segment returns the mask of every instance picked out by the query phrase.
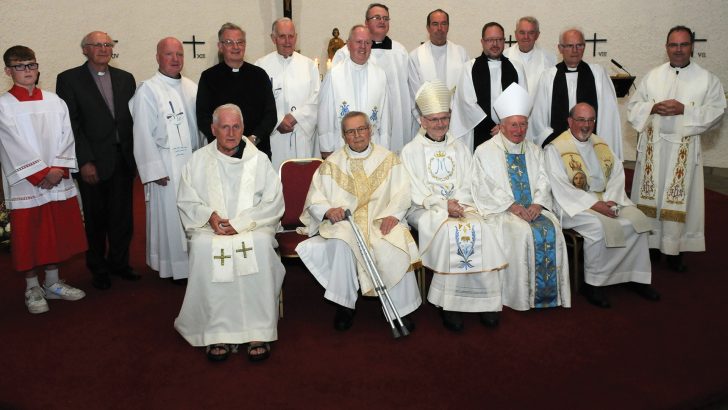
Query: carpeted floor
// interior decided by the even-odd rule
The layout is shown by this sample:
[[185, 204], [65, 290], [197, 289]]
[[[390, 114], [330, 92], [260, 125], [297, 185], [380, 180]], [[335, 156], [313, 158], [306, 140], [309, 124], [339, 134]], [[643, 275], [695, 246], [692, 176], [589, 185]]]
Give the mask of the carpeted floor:
[[241, 353], [218, 365], [207, 362], [202, 350], [190, 347], [171, 326], [184, 297], [184, 288], [158, 278], [144, 266], [143, 207], [136, 189], [136, 235], [132, 248], [133, 266], [145, 275], [140, 282], [130, 283], [116, 279], [110, 291], [94, 290], [81, 256], [63, 265], [62, 277], [87, 291], [87, 297], [79, 302], [50, 301], [50, 313], [30, 316], [23, 303], [24, 280], [11, 270], [9, 253], [0, 250], [0, 409], [51, 409], [350, 408], [649, 409], [720, 408], [728, 403], [728, 327], [726, 296], [728, 277], [722, 255], [728, 197], [706, 191], [708, 253], [686, 255], [689, 273], [672, 273], [662, 263], [653, 266], [653, 282], [663, 295], [661, 303], [647, 302], [620, 285], [607, 289], [614, 308], [604, 310], [588, 305], [580, 295], [573, 295], [573, 308], [523, 312], [504, 310], [500, 327], [492, 331], [481, 326], [474, 315], [467, 316], [465, 333], [455, 335], [443, 329], [435, 309], [426, 303], [414, 315], [418, 329], [407, 339], [393, 340], [379, 313], [378, 300], [361, 300], [352, 330], [341, 334], [332, 329], [333, 306], [323, 301], [323, 290], [299, 264], [288, 264], [285, 285], [285, 317], [279, 322], [279, 341], [274, 344], [270, 361], [251, 365]]

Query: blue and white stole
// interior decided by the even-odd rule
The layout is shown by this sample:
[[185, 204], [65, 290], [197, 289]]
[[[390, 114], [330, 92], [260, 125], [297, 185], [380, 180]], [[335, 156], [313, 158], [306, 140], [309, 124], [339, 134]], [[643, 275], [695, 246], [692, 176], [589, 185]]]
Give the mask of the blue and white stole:
[[[541, 308], [558, 306], [558, 278], [556, 264], [556, 240], [555, 229], [552, 222], [542, 214], [530, 223], [534, 242], [535, 258], [535, 274], [534, 307]], [[515, 202], [527, 208], [532, 202], [525, 153], [515, 154], [506, 153], [506, 159], [510, 183]]]

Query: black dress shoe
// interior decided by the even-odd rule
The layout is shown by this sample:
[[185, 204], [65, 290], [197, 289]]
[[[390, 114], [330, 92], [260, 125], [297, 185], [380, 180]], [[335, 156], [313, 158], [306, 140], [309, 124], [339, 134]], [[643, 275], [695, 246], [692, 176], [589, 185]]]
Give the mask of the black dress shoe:
[[416, 326], [415, 327], [415, 323], [413, 320], [410, 316], [411, 315], [407, 315], [401, 318], [402, 322], [406, 328], [407, 328], [410, 333], [414, 331]]
[[496, 328], [499, 324], [499, 312], [481, 312], [479, 315], [481, 323], [485, 326], [489, 328]]
[[336, 312], [334, 320], [334, 328], [338, 331], [345, 331], [352, 327], [353, 322], [353, 318], [355, 314], [355, 310], [341, 306], [337, 306]]
[[659, 301], [661, 297], [654, 287], [649, 284], [630, 282], [629, 286], [633, 290], [638, 294], [644, 298], [651, 301]]
[[687, 271], [687, 267], [682, 261], [682, 255], [681, 253], [677, 255], [667, 255], [667, 261], [668, 267], [673, 271], [682, 273]]
[[141, 279], [141, 275], [131, 269], [126, 270], [117, 272], [112, 272], [112, 274], [119, 277], [124, 280], [131, 281], [136, 281]]
[[103, 290], [109, 289], [111, 286], [111, 282], [108, 274], [104, 273], [97, 273], [93, 275], [92, 284], [96, 289]]
[[598, 307], [603, 308], [610, 308], [611, 306], [604, 292], [601, 287], [593, 286], [585, 283], [582, 287], [582, 293], [590, 303]]
[[461, 312], [451, 311], [440, 309], [440, 312], [442, 319], [444, 327], [449, 330], [455, 332], [460, 332], [464, 329], [464, 325], [463, 316]]

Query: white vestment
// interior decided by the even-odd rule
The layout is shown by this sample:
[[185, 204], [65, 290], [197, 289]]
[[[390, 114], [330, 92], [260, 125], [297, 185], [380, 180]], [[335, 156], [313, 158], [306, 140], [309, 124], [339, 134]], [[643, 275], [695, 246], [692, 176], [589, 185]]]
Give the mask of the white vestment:
[[78, 172], [73, 134], [66, 104], [56, 94], [42, 89], [43, 100], [21, 102], [9, 92], [0, 95], [0, 162], [2, 169], [5, 204], [8, 209], [23, 209], [37, 207], [53, 201], [63, 201], [77, 196], [77, 190], [71, 178], [62, 178], [59, 184], [50, 189], [43, 189], [27, 180], [29, 176], [50, 167], [66, 168], [71, 172]]
[[534, 46], [528, 53], [523, 53], [516, 44], [506, 49], [502, 54], [512, 61], [518, 61], [523, 67], [526, 75], [528, 86], [528, 90], [532, 100], [534, 99], [538, 88], [538, 84], [541, 76], [544, 71], [549, 68], [555, 66], [556, 62], [556, 55], [552, 52], [546, 50], [538, 46]]
[[[129, 102], [129, 108], [134, 120], [134, 154], [141, 181], [144, 185], [146, 212], [146, 263], [163, 278], [183, 279], [188, 277], [189, 267], [186, 240], [177, 208], [177, 193], [182, 169], [194, 151], [203, 145], [203, 139], [197, 128], [195, 109], [197, 85], [187, 78], [174, 79], [157, 72], [152, 78], [141, 83], [134, 96]], [[153, 182], [165, 177], [170, 179], [165, 186]]]
[[[271, 160], [274, 169], [278, 170], [283, 161], [293, 158], [308, 158], [321, 156], [315, 150], [319, 87], [321, 83], [318, 68], [312, 59], [295, 52], [288, 58], [284, 58], [275, 51], [257, 60], [254, 64], [264, 69], [271, 80], [276, 106], [278, 121], [270, 137], [272, 156]], [[281, 134], [277, 129], [283, 118], [290, 113], [297, 121], [292, 132]]]
[[[350, 223], [345, 220], [333, 224], [323, 217], [328, 209], [341, 207], [350, 211], [366, 242], [376, 266], [400, 315], [404, 316], [415, 310], [421, 303], [413, 270], [420, 262], [416, 244], [403, 220], [410, 203], [410, 192], [409, 181], [404, 168], [395, 154], [377, 145], [372, 144], [362, 153], [353, 152], [346, 146], [336, 151], [321, 164], [313, 178], [301, 218], [306, 226], [305, 231], [311, 238], [298, 245], [296, 250], [307, 267], [325, 289], [325, 298], [345, 307], [354, 308], [359, 288], [364, 296], [376, 296], [367, 272]], [[382, 219], [392, 215], [400, 221], [387, 235], [382, 235], [380, 229]]]
[[[416, 94], [424, 82], [439, 79], [451, 90], [455, 89], [464, 65], [469, 59], [465, 48], [449, 41], [443, 46], [432, 45], [431, 41], [427, 41], [409, 53], [408, 80], [411, 101], [415, 101]], [[413, 136], [418, 132], [420, 125], [418, 120], [420, 115], [415, 104], [412, 104], [412, 111], [413, 123], [411, 132]]]
[[[396, 41], [392, 40], [392, 49], [372, 49], [369, 61], [385, 71], [387, 82], [388, 103], [391, 116], [388, 144], [380, 143], [395, 153], [399, 153], [404, 145], [410, 140], [410, 129], [412, 121], [412, 109], [414, 105], [414, 100], [410, 98], [408, 84], [408, 53], [404, 46]], [[333, 61], [334, 66], [343, 61], [350, 61], [350, 54], [347, 47], [343, 47], [336, 52]]]
[[[472, 59], [464, 65], [453, 99], [450, 131], [453, 136], [462, 139], [463, 143], [472, 151], [478, 147], [474, 147], [474, 128], [489, 115], [496, 124], [500, 124], [500, 120], [494, 111], [493, 104], [503, 91], [501, 81], [501, 68], [502, 62], [489, 60], [491, 96], [490, 100], [491, 112], [485, 113], [477, 103], [478, 99], [473, 83], [473, 65], [477, 59]], [[518, 84], [528, 91], [528, 85], [523, 67], [516, 61], [511, 61], [518, 75]]]
[[[595, 133], [603, 137], [618, 159], [623, 160], [622, 126], [619, 113], [614, 85], [602, 65], [588, 63], [594, 77], [597, 97], [597, 121]], [[554, 66], [544, 71], [539, 81], [532, 111], [529, 119], [528, 138], [540, 147], [553, 131], [551, 124], [551, 109], [554, 79], [558, 69]], [[578, 73], [567, 73], [566, 78], [569, 100], [569, 110], [576, 104], [576, 93]]]
[[392, 117], [388, 100], [387, 78], [385, 72], [375, 64], [370, 61], [362, 65], [355, 64], [350, 58], [334, 66], [327, 74], [322, 84], [319, 96], [318, 117], [318, 133], [320, 152], [332, 152], [344, 145], [341, 128], [341, 120], [345, 114], [351, 111], [361, 111], [367, 115], [372, 126], [371, 140], [385, 148], [389, 146]]
[[[637, 205], [653, 221], [653, 232], [649, 240], [649, 247], [660, 249], [662, 253], [675, 255], [683, 251], [705, 251], [704, 224], [704, 187], [700, 135], [717, 125], [725, 113], [726, 101], [723, 87], [717, 77], [692, 61], [686, 68], [673, 68], [666, 63], [650, 71], [643, 79], [628, 105], [628, 120], [638, 133], [637, 160], [632, 188], [632, 199]], [[653, 104], [674, 98], [684, 104], [684, 114], [675, 116], [650, 115]]]
[[[183, 171], [180, 184], [178, 204], [182, 221], [189, 239], [190, 273], [184, 300], [179, 314], [174, 323], [175, 328], [192, 346], [204, 346], [217, 343], [239, 344], [254, 341], [272, 341], [277, 339], [278, 301], [285, 270], [274, 249], [277, 245], [274, 235], [284, 210], [281, 182], [266, 156], [251, 144], [246, 144], [241, 159], [227, 156], [218, 151], [214, 141], [193, 154]], [[239, 233], [235, 235], [216, 235], [207, 221], [214, 211]]]
[[[545, 148], [546, 165], [555, 202], [555, 213], [560, 216], [563, 228], [576, 230], [584, 239], [584, 278], [586, 283], [595, 286], [601, 286], [627, 282], [651, 283], [651, 267], [648, 249], [649, 224], [643, 215], [638, 215], [643, 220], [647, 230], [641, 233], [637, 232], [631, 221], [623, 216], [608, 219], [618, 222], [623, 240], [622, 246], [608, 246], [600, 215], [590, 209], [598, 200], [615, 202], [621, 209], [620, 215], [624, 215], [628, 209], [640, 214], [625, 192], [625, 180], [624, 171], [621, 161], [614, 160], [607, 178], [594, 149], [595, 140], [594, 136], [585, 142], [580, 142], [567, 130], [575, 149], [561, 153], [555, 144], [556, 140]], [[569, 178], [561, 156], [570, 153], [582, 158], [586, 169], [582, 169], [588, 181], [586, 189], [577, 188]]]
[[479, 211], [485, 218], [494, 218], [499, 228], [501, 246], [507, 257], [508, 267], [501, 271], [502, 291], [503, 304], [517, 310], [527, 310], [534, 307], [535, 287], [535, 253], [533, 236], [530, 224], [507, 210], [515, 201], [507, 167], [506, 153], [515, 154], [524, 153], [525, 157], [532, 203], [541, 205], [543, 209], [541, 214], [551, 221], [555, 229], [556, 247], [555, 251], [558, 292], [558, 304], [565, 307], [570, 307], [570, 293], [567, 251], [558, 219], [548, 210], [552, 208], [552, 198], [541, 148], [528, 141], [517, 144], [511, 143], [500, 133], [476, 148], [473, 161], [471, 194]]
[[[429, 288], [428, 301], [449, 311], [480, 312], [500, 310], [501, 304], [501, 291], [498, 271], [508, 263], [496, 237], [495, 228], [482, 219], [474, 207], [470, 192], [470, 175], [472, 155], [462, 142], [447, 133], [445, 140], [437, 142], [427, 138], [422, 129], [410, 143], [405, 146], [400, 156], [410, 178], [412, 194], [412, 204], [407, 218], [411, 225], [418, 230], [419, 248], [423, 264], [435, 272]], [[449, 218], [448, 203], [449, 199], [456, 200], [465, 208], [467, 216], [463, 218]]]

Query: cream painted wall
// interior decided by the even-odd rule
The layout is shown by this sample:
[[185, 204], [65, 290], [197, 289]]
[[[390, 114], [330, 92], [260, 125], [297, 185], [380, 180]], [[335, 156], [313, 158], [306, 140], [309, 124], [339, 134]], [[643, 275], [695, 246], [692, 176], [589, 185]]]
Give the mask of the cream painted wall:
[[[224, 21], [233, 21], [247, 30], [247, 60], [252, 61], [275, 49], [268, 36], [271, 22], [282, 15], [282, 0], [220, 0], [209, 2], [182, 0], [129, 0], [125, 1], [57, 0], [1, 0], [0, 9], [4, 24], [0, 28], [0, 50], [16, 44], [27, 45], [35, 50], [41, 67], [41, 87], [53, 90], [57, 73], [85, 62], [79, 46], [82, 36], [93, 29], [106, 31], [119, 41], [113, 65], [133, 73], [138, 81], [150, 77], [157, 68], [154, 57], [156, 42], [164, 36], [174, 36], [182, 40], [196, 39], [207, 43], [196, 49], [206, 58], [193, 58], [192, 45], [185, 45], [186, 59], [184, 74], [196, 81], [201, 71], [216, 63], [216, 32]], [[597, 45], [597, 51], [606, 53], [592, 58], [592, 46], [588, 46], [584, 56], [587, 61], [601, 63], [612, 74], [620, 71], [608, 61], [614, 58], [640, 79], [649, 69], [666, 61], [664, 46], [667, 29], [679, 23], [694, 28], [699, 38], [707, 38], [709, 42], [697, 44], [695, 61], [718, 76], [728, 88], [728, 31], [723, 28], [728, 18], [728, 0], [703, 0], [692, 2], [673, 0], [650, 0], [637, 2], [629, 0], [595, 1], [589, 2], [574, 0], [500, 2], [476, 0], [444, 1], [387, 1], [392, 19], [390, 36], [411, 50], [427, 38], [425, 27], [426, 13], [437, 8], [443, 8], [450, 14], [451, 24], [449, 39], [464, 46], [472, 57], [480, 53], [480, 31], [485, 21], [499, 21], [511, 34], [517, 18], [526, 14], [535, 15], [541, 22], [541, 46], [556, 51], [558, 32], [568, 26], [579, 25], [588, 37], [596, 33], [609, 42]], [[345, 38], [351, 25], [363, 22], [364, 11], [370, 0], [292, 0], [299, 38], [299, 48], [303, 54], [321, 61], [321, 70], [325, 71], [326, 48], [333, 27], [338, 27]], [[703, 139], [706, 166], [728, 167], [728, 124]], [[635, 133], [625, 122], [624, 129], [626, 159], [634, 158]], [[7, 89], [12, 83], [4, 76], [0, 88]], [[626, 99], [620, 99], [621, 114], [624, 120]]]

